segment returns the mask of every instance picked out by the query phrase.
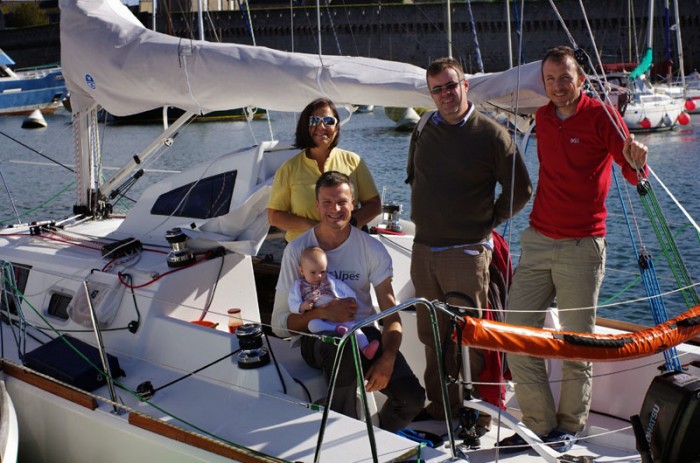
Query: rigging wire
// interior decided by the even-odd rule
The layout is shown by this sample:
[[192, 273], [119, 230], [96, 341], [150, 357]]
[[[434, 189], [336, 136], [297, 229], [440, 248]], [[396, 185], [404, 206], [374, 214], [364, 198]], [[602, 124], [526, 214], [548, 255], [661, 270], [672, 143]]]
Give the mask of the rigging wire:
[[17, 139], [13, 137], [2, 131], [0, 131], [0, 135], [2, 135], [8, 138], [18, 144], [38, 155], [59, 166], [64, 168], [70, 172], [75, 173], [75, 170], [50, 157], [31, 147]]
[[9, 187], [6, 182], [3, 173], [2, 175], [2, 170], [0, 170], [0, 178], [8, 195], [9, 201], [13, 210], [18, 223], [19, 224], [21, 224], [21, 219], [16, 207], [14, 199]]
[[[471, 4], [471, 0], [467, 0], [466, 4], [470, 26], [475, 47], [475, 51], [478, 69], [478, 72], [484, 73], [484, 67], [481, 55], [478, 38], [474, 21]], [[510, 37], [507, 39], [510, 40]]]
[[[335, 27], [333, 21], [328, 0], [324, 0], [326, 11], [330, 25], [331, 30], [333, 34], [336, 44], [338, 55], [342, 55], [342, 52], [341, 48]], [[320, 30], [319, 33], [320, 35]]]

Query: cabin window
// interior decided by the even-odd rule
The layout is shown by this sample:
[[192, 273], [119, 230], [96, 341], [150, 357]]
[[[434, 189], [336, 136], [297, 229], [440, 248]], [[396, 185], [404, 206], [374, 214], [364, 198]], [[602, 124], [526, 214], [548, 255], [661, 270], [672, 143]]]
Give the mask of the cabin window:
[[207, 219], [220, 216], [226, 214], [229, 210], [231, 199], [236, 178], [237, 171], [231, 171], [202, 179], [163, 194], [156, 201], [151, 210], [151, 214], [158, 215]]
[[72, 298], [71, 296], [59, 293], [52, 293], [50, 298], [49, 305], [47, 311], [49, 315], [65, 320], [67, 320], [69, 317], [67, 310]]
[[0, 299], [0, 311], [5, 314], [9, 308], [11, 314], [18, 314], [18, 308], [16, 304], [14, 295], [17, 295], [21, 305], [21, 295], [25, 291], [31, 266], [18, 265], [13, 263], [12, 268], [14, 271], [14, 277], [16, 289], [10, 286], [7, 276], [3, 275], [2, 297]]

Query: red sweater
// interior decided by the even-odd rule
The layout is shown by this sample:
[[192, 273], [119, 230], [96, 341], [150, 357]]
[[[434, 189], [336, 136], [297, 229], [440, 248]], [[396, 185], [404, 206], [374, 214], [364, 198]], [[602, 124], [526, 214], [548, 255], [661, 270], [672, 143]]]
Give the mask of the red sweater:
[[[555, 239], [605, 236], [607, 212], [605, 202], [611, 183], [612, 160], [621, 165], [624, 177], [632, 184], [637, 185], [637, 172], [625, 161], [622, 151], [624, 142], [600, 102], [582, 94], [575, 114], [562, 121], [556, 114], [554, 105], [550, 103], [540, 108], [536, 114], [539, 168], [539, 179], [530, 220], [531, 226], [544, 235]], [[608, 106], [610, 113], [617, 117], [624, 128], [626, 137], [628, 130], [618, 113]]]

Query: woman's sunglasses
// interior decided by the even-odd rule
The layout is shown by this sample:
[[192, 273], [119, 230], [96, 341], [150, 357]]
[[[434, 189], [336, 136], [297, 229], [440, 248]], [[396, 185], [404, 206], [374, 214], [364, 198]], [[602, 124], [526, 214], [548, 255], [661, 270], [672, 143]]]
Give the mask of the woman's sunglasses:
[[309, 116], [309, 126], [314, 127], [322, 123], [326, 126], [329, 127], [335, 126], [338, 122], [336, 118], [332, 116], [325, 116], [321, 117], [317, 116]]

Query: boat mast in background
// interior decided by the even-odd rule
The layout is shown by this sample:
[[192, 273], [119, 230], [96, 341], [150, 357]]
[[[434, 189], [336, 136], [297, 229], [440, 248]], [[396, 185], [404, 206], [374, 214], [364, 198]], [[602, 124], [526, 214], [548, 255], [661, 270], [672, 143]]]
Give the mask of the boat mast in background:
[[205, 0], [198, 0], [197, 6], [198, 6], [197, 16], [198, 22], [199, 35], [199, 39], [203, 41], [205, 40], [204, 34], [203, 15], [203, 1]]
[[506, 24], [507, 38], [508, 60], [508, 69], [512, 68], [513, 64], [513, 53], [511, 39], [511, 26], [510, 13], [509, 0], [505, 0], [506, 10]]
[[448, 53], [448, 57], [453, 58], [452, 49], [452, 38], [451, 15], [451, 0], [447, 0], [446, 5], [446, 17], [447, 37]]
[[675, 24], [671, 27], [675, 30], [677, 45], [677, 50], [679, 65], [681, 81], [681, 85], [683, 90], [683, 94], [684, 100], [687, 96], [687, 92], [685, 79], [684, 64], [683, 49], [681, 33], [679, 11], [678, 0], [674, 0], [674, 14]]

